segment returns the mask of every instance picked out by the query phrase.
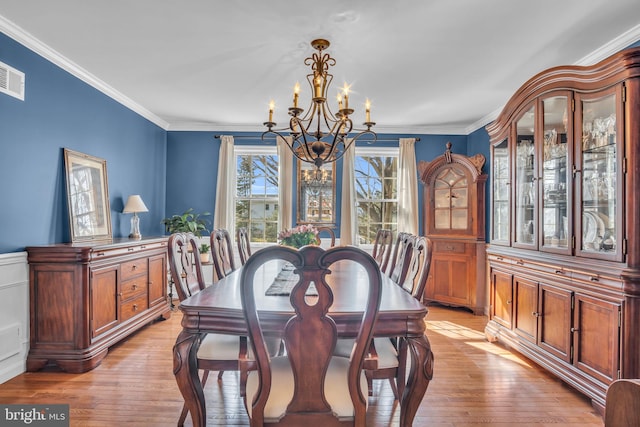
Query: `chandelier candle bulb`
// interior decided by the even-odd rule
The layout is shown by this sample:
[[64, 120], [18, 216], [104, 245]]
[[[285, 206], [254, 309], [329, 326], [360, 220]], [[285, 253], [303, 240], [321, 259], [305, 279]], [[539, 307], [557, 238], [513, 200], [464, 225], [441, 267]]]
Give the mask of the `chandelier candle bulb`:
[[337, 99], [338, 105], [338, 109], [341, 110], [343, 109], [342, 98], [341, 94], [339, 93], [338, 92]]
[[294, 87], [294, 93], [293, 104], [293, 108], [297, 108], [298, 106], [298, 99], [300, 90], [300, 86], [298, 82], [297, 81]]
[[370, 115], [370, 107], [371, 105], [369, 100], [367, 97], [365, 104], [365, 109], [366, 117], [365, 122], [371, 122]]
[[314, 80], [314, 90], [315, 98], [322, 98], [322, 79], [321, 75], [318, 75]]
[[269, 122], [273, 122], [273, 114], [275, 105], [273, 100], [271, 100], [269, 104]]

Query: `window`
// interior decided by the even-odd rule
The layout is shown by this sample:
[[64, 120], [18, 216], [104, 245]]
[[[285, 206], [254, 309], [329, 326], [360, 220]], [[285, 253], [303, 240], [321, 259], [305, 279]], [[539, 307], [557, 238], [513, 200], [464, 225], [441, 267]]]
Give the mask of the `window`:
[[359, 239], [361, 244], [370, 244], [374, 242], [377, 231], [382, 228], [390, 229], [396, 233], [397, 229], [398, 197], [397, 193], [398, 183], [398, 163], [399, 149], [395, 147], [356, 147], [355, 170], [355, 178], [358, 230]]
[[278, 166], [279, 162], [277, 154], [276, 147], [235, 146], [236, 170], [235, 223], [235, 228], [246, 227], [249, 231], [252, 242], [277, 242], [279, 209], [278, 202]]

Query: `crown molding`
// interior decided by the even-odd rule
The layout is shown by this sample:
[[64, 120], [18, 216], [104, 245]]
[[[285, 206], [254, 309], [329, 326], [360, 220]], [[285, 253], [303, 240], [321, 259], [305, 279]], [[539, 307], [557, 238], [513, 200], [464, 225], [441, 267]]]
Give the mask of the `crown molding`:
[[592, 65], [630, 46], [640, 40], [640, 24], [639, 24], [602, 46], [600, 48], [577, 61], [574, 65], [578, 65], [583, 66], [588, 65]]
[[16, 25], [0, 15], [0, 30], [9, 37], [86, 83], [165, 130], [169, 127], [169, 123], [140, 105], [81, 67], [59, 53]]

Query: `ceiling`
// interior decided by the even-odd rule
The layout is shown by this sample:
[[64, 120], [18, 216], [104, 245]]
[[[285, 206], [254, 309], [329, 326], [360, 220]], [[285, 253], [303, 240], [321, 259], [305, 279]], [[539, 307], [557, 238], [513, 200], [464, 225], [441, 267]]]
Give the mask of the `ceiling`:
[[[276, 102], [274, 121], [285, 124], [295, 82], [303, 84], [300, 106], [307, 108], [310, 90], [304, 80], [309, 71], [303, 60], [314, 52], [309, 41], [322, 37], [332, 42], [328, 51], [336, 60], [331, 96], [346, 82], [351, 85], [350, 105], [355, 109], [354, 122], [364, 122], [364, 98], [372, 100], [371, 115], [378, 133], [429, 134], [446, 133], [467, 134], [493, 120], [515, 90], [536, 73], [553, 66], [573, 64], [588, 65], [640, 40], [640, 0], [399, 0], [248, 1], [174, 0], [0, 0], [0, 30], [168, 130], [262, 131], [271, 98]], [[27, 74], [26, 93], [28, 98], [29, 78]]]

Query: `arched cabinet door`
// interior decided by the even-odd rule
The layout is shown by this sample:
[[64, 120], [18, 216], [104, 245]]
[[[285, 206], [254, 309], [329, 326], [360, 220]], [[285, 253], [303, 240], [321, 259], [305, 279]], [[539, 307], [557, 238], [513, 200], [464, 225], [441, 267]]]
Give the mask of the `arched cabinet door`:
[[484, 262], [485, 228], [485, 183], [488, 176], [481, 171], [486, 159], [480, 154], [471, 157], [453, 153], [451, 143], [447, 143], [445, 153], [429, 162], [421, 161], [418, 166], [421, 180], [424, 185], [424, 210], [423, 227], [425, 235], [433, 241], [432, 267], [425, 291], [425, 302], [433, 301], [447, 305], [467, 307], [477, 314], [484, 314], [486, 286]]

